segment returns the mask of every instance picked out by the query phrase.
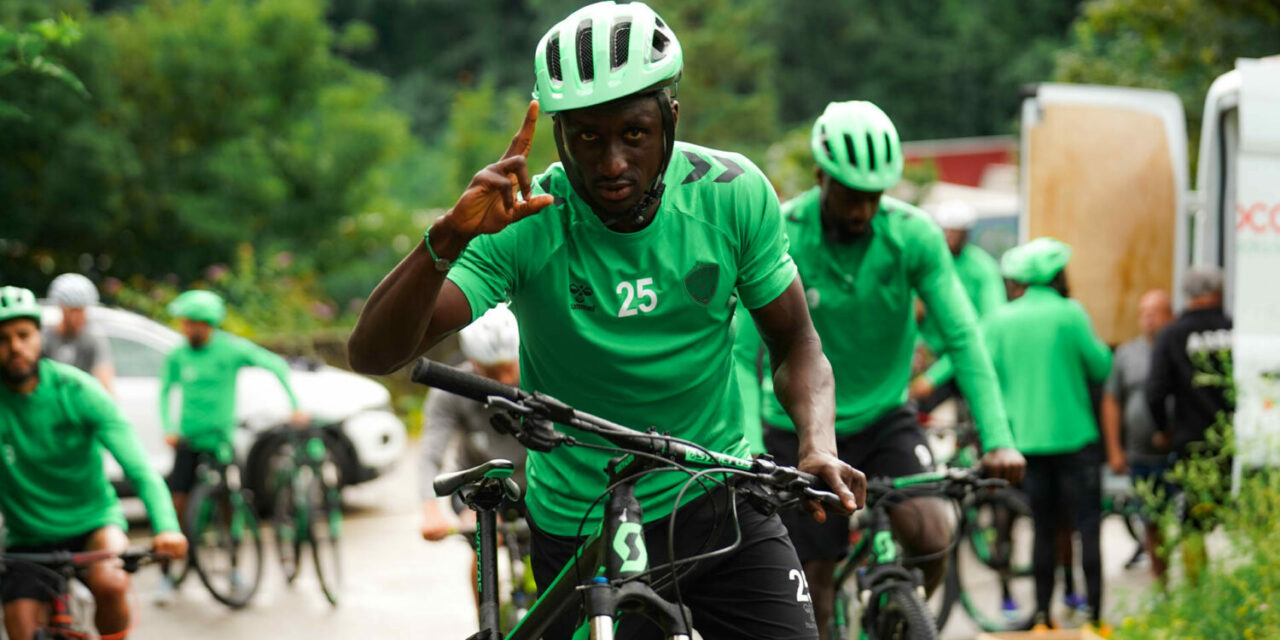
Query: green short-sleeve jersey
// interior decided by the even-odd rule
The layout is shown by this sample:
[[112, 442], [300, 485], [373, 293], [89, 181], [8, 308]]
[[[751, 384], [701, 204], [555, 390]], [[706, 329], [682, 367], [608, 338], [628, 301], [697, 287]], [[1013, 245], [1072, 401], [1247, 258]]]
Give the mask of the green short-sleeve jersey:
[[[572, 188], [561, 165], [555, 164], [535, 179], [535, 192], [553, 194], [556, 203], [500, 232], [474, 239], [447, 276], [466, 295], [474, 318], [508, 298], [520, 328], [521, 387], [550, 394], [582, 410], [637, 429], [656, 428], [721, 452], [742, 456], [748, 449], [742, 434], [742, 407], [732, 366], [734, 296], [754, 310], [776, 299], [797, 276], [782, 229], [776, 196], [762, 173], [746, 157], [677, 142], [665, 179], [666, 189], [654, 220], [641, 231], [623, 234], [607, 229]], [[555, 535], [575, 535], [586, 511], [605, 489], [604, 468], [612, 453], [567, 446], [548, 453], [529, 453], [527, 507], [538, 526]], [[647, 475], [636, 486], [648, 520], [668, 514], [687, 476], [676, 471]], [[586, 519], [588, 533], [598, 521], [598, 509]], [[574, 432], [583, 442], [602, 442], [597, 438]]]
[[168, 490], [159, 474], [151, 466], [136, 433], [97, 380], [73, 366], [42, 358], [38, 364], [39, 383], [30, 394], [19, 394], [0, 384], [0, 514], [4, 518], [7, 545], [34, 545], [65, 540], [111, 524], [127, 530], [126, 521], [115, 492], [105, 474], [102, 456], [103, 448], [110, 452], [144, 503], [155, 531], [178, 531], [178, 523]]
[[[994, 373], [977, 328], [973, 310], [956, 276], [942, 232], [923, 211], [885, 195], [866, 235], [847, 245], [827, 241], [821, 225], [820, 192], [817, 186], [782, 206], [791, 253], [804, 283], [810, 314], [834, 373], [837, 435], [857, 433], [906, 401], [912, 356], [918, 333], [915, 320], [915, 299], [918, 294], [938, 314], [947, 352], [961, 364], [961, 386], [970, 402], [986, 449], [1010, 446], [1012, 441]], [[788, 429], [795, 428], [774, 395], [766, 392], [763, 413], [766, 423]]]

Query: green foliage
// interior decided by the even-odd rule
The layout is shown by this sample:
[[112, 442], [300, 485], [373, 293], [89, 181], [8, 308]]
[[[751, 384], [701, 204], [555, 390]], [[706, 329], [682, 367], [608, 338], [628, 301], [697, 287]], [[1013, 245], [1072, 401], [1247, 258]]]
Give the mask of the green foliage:
[[231, 332], [291, 353], [315, 355], [317, 346], [312, 338], [317, 331], [338, 321], [341, 311], [320, 289], [313, 271], [301, 267], [292, 253], [279, 252], [264, 260], [257, 257], [252, 245], [243, 242], [237, 249], [233, 265], [216, 264], [205, 269], [201, 278], [186, 286], [178, 286], [174, 280], [152, 281], [136, 275], [127, 283], [109, 279], [103, 287], [109, 299], [119, 305], [171, 325], [178, 323], [167, 314], [167, 304], [184, 290], [191, 288], [209, 289], [218, 293], [228, 302], [228, 312], [222, 327]]
[[[81, 39], [82, 33], [76, 21], [64, 13], [57, 20], [49, 18], [18, 28], [12, 29], [0, 24], [0, 78], [13, 74], [31, 76], [35, 79], [53, 79], [83, 97], [87, 97], [88, 92], [78, 77], [66, 69], [58, 60], [60, 52], [72, 46]], [[32, 117], [16, 105], [5, 99], [0, 99], [0, 124], [7, 120], [28, 121]]]
[[78, 267], [83, 255], [100, 272], [193, 278], [207, 265], [225, 261], [245, 239], [264, 249], [304, 250], [330, 235], [343, 217], [362, 210], [387, 189], [386, 166], [403, 152], [407, 121], [383, 103], [386, 82], [378, 76], [358, 70], [330, 52], [334, 36], [323, 19], [321, 0], [252, 1], [154, 0], [138, 8], [94, 18], [85, 25], [85, 40], [68, 63], [84, 80], [95, 100], [77, 105], [48, 92], [31, 95], [38, 115], [29, 128], [0, 132], [0, 191], [15, 195], [8, 204], [20, 223], [6, 233], [6, 245], [19, 261], [18, 279], [35, 280], [44, 272]]
[[873, 0], [854, 0], [846, 2], [776, 3], [777, 18], [772, 38], [779, 50], [777, 85], [781, 117], [788, 123], [812, 122], [829, 101], [863, 99], [874, 101], [890, 115], [904, 140], [996, 134], [1008, 132], [1017, 113], [1019, 85], [1042, 80], [1051, 68], [1053, 51], [1064, 43], [1067, 28], [1076, 15], [1077, 2], [998, 0], [978, 3], [955, 0], [931, 0], [916, 2], [877, 2]]
[[1196, 148], [1205, 95], [1215, 77], [1233, 69], [1236, 58], [1271, 55], [1280, 52], [1280, 6], [1267, 0], [1093, 0], [1084, 6], [1083, 15], [1073, 26], [1070, 46], [1057, 54], [1054, 76], [1060, 81], [1171, 90], [1181, 98], [1186, 114], [1192, 149]]
[[[1185, 499], [1182, 505], [1160, 485], [1144, 482], [1137, 488], [1164, 533], [1165, 543], [1159, 553], [1168, 557], [1180, 551], [1187, 569], [1184, 579], [1151, 598], [1145, 611], [1122, 622], [1114, 637], [1120, 640], [1162, 640], [1169, 639], [1226, 640], [1280, 638], [1280, 533], [1275, 523], [1280, 521], [1280, 469], [1264, 469], [1244, 475], [1238, 494], [1231, 496], [1231, 462], [1236, 451], [1230, 414], [1223, 414], [1201, 443], [1192, 444], [1190, 454], [1179, 461], [1164, 479], [1180, 491]], [[1197, 386], [1225, 387], [1229, 401], [1234, 402], [1230, 353], [1222, 352], [1216, 360], [1226, 366], [1217, 367], [1207, 358], [1196, 358]], [[1205, 534], [1219, 528], [1229, 544], [1227, 554], [1205, 558]]]

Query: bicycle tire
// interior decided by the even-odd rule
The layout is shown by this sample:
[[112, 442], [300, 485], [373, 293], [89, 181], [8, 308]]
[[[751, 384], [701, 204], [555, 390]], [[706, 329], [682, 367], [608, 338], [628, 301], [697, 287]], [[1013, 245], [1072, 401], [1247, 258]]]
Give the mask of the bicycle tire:
[[271, 507], [271, 529], [281, 570], [287, 584], [292, 585], [300, 571], [301, 536], [297, 526], [298, 520], [293, 488], [291, 474], [282, 474], [276, 478]]
[[323, 592], [331, 605], [337, 606], [341, 592], [342, 576], [341, 543], [342, 533], [342, 517], [340, 493], [326, 482], [321, 472], [313, 475], [310, 485], [311, 501], [310, 514], [311, 518], [307, 533], [318, 578]]
[[[943, 584], [939, 585], [932, 596], [926, 600], [926, 610], [934, 620], [936, 630], [940, 633], [944, 629], [959, 598], [960, 590], [957, 563], [953, 557], [948, 559], [948, 565]], [[932, 605], [936, 599], [937, 605], [936, 611]]]
[[[161, 563], [161, 572], [165, 579], [168, 580], [171, 586], [176, 589], [183, 583], [191, 571], [191, 564], [188, 557], [179, 559], [170, 559]], [[189, 532], [184, 530], [184, 535], [190, 538]]]
[[[243, 492], [233, 494], [221, 486], [199, 484], [191, 494], [187, 515], [193, 534], [189, 547], [190, 562], [206, 588], [215, 599], [233, 609], [243, 608], [256, 592], [261, 580], [263, 564], [263, 548], [257, 520], [249, 499]], [[251, 560], [253, 567], [247, 572], [240, 571], [242, 560]], [[228, 584], [222, 584], [222, 574], [225, 569]], [[243, 549], [247, 555], [243, 559], [239, 556]], [[243, 581], [245, 572], [250, 581]]]
[[[1015, 515], [1011, 528], [1024, 542], [1022, 549], [1006, 551], [1010, 558], [995, 563], [990, 556], [985, 557], [979, 552], [982, 546], [975, 543], [976, 535], [973, 529], [984, 525], [972, 517], [976, 511], [969, 509], [975, 505], [966, 505], [965, 518], [961, 525], [962, 535], [969, 539], [970, 544], [957, 545], [953, 550], [945, 587], [946, 597], [952, 604], [959, 603], [972, 621], [985, 632], [1015, 631], [1029, 628], [1034, 614], [1034, 583], [1029, 570], [1021, 567], [1023, 561], [1013, 556], [1030, 555], [1029, 544], [1033, 531], [1029, 514], [1021, 514], [1024, 503], [1011, 493], [997, 492], [977, 498], [987, 507], [1001, 503]], [[992, 590], [999, 591], [998, 601], [979, 599], [973, 593]], [[1006, 609], [1005, 592], [1009, 592], [1008, 604], [1012, 606]]]
[[916, 593], [915, 588], [909, 584], [904, 583], [890, 586], [881, 596], [882, 602], [870, 604], [864, 624], [870, 640], [937, 640], [938, 634], [935, 622], [928, 613], [924, 603]]
[[994, 570], [1003, 570], [1007, 568], [1011, 575], [1018, 577], [1031, 576], [1032, 570], [1030, 562], [1017, 562], [1005, 557], [1006, 553], [993, 551], [992, 544], [996, 537], [987, 523], [979, 524], [985, 510], [1004, 509], [1009, 513], [1013, 524], [1020, 518], [1031, 522], [1032, 515], [1029, 505], [1018, 491], [1005, 489], [987, 493], [977, 494], [965, 508], [966, 527], [964, 531], [965, 540], [979, 560]]

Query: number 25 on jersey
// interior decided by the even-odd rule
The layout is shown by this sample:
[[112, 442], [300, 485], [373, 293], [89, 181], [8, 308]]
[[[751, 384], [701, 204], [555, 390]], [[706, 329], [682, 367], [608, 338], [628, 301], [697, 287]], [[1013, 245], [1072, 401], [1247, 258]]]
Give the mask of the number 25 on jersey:
[[657, 306], [657, 296], [654, 290], [649, 288], [653, 283], [653, 278], [641, 278], [634, 282], [626, 281], [620, 282], [616, 287], [616, 293], [624, 297], [618, 313], [618, 317], [627, 317], [650, 312]]

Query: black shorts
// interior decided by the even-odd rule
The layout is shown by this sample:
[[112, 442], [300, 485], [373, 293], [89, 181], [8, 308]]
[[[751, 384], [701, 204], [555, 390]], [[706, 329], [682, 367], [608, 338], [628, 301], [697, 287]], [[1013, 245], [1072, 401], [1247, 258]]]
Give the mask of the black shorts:
[[181, 439], [174, 448], [174, 458], [172, 470], [167, 478], [167, 483], [171, 493], [182, 494], [189, 493], [196, 481], [196, 472], [200, 459], [201, 453], [191, 448], [187, 440]]
[[[6, 566], [4, 572], [0, 574], [0, 602], [7, 603], [21, 599], [29, 599], [47, 602], [66, 589], [65, 579], [59, 574], [45, 568], [15, 563]], [[61, 551], [80, 552], [87, 550], [90, 539], [99, 529], [95, 529], [65, 540], [44, 544], [12, 547], [5, 551], [13, 553], [49, 553]]]
[[[743, 538], [734, 551], [697, 562], [679, 578], [682, 600], [691, 610], [693, 627], [707, 640], [750, 638], [765, 639], [817, 639], [818, 635], [804, 574], [782, 522], [775, 516], [764, 516], [739, 497], [737, 511]], [[677, 513], [675, 556], [681, 559], [727, 547], [736, 539], [731, 507], [723, 490], [685, 504]], [[582, 539], [550, 535], [532, 526], [532, 567], [540, 589], [551, 583], [575, 552]], [[650, 568], [660, 567], [669, 561], [667, 517], [644, 525]], [[640, 616], [623, 616], [618, 627], [617, 639], [661, 638], [659, 626]], [[580, 609], [575, 607], [556, 620], [543, 636], [548, 640], [566, 640], [572, 637]], [[663, 598], [674, 600], [675, 594], [667, 572], [658, 572], [650, 583]]]
[[[864, 430], [837, 439], [838, 456], [870, 478], [881, 477], [897, 477], [930, 471], [933, 467], [933, 457], [915, 411], [905, 406], [893, 410]], [[819, 524], [807, 513], [792, 511], [781, 514], [801, 561], [837, 560], [845, 556], [849, 548], [849, 518], [829, 511], [826, 522]], [[798, 437], [795, 432], [770, 426], [766, 423], [764, 427], [764, 443], [767, 451], [782, 465], [795, 466], [798, 462]]]

